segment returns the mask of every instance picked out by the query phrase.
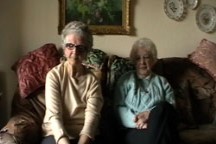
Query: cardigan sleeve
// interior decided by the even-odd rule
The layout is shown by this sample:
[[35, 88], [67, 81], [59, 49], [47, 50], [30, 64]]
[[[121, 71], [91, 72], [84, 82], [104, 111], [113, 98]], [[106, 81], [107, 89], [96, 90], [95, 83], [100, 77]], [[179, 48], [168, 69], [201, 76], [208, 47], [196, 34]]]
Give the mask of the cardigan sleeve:
[[46, 78], [45, 91], [45, 95], [46, 111], [46, 115], [48, 115], [48, 118], [51, 124], [51, 129], [52, 129], [55, 140], [57, 142], [62, 138], [67, 138], [66, 136], [66, 132], [63, 125], [62, 114], [62, 107], [60, 95], [60, 88], [57, 76], [57, 74], [52, 71], [49, 71]]
[[101, 110], [103, 105], [103, 99], [101, 89], [101, 87], [97, 79], [96, 78], [92, 80], [90, 84], [89, 82], [89, 87], [87, 95], [88, 95], [86, 101], [85, 118], [85, 120], [83, 128], [80, 133], [81, 136], [83, 134], [88, 136], [93, 139], [97, 131], [101, 114]]

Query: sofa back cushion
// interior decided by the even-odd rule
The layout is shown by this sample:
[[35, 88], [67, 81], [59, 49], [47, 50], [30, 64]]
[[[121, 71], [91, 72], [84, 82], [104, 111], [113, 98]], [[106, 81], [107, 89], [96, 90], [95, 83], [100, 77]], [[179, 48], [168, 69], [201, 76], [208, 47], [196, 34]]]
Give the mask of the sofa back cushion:
[[170, 83], [174, 89], [177, 103], [177, 111], [179, 112], [180, 120], [184, 123], [188, 124], [188, 126], [195, 126], [201, 124], [210, 123], [214, 121], [216, 110], [215, 98], [216, 94], [216, 86], [215, 88], [216, 83], [206, 70], [199, 67], [193, 63], [187, 58], [162, 58], [163, 68], [161, 75], [167, 78]]
[[108, 58], [108, 54], [103, 51], [99, 49], [95, 49], [97, 48], [93, 49], [88, 53], [86, 61], [83, 62], [83, 64], [93, 72], [100, 81], [102, 88], [102, 90], [103, 96], [107, 95], [105, 93], [106, 89], [107, 77], [107, 72]]
[[59, 60], [60, 56], [55, 44], [49, 43], [48, 44], [44, 44], [44, 45], [35, 50], [30, 52], [24, 56], [19, 59], [18, 61], [13, 64], [12, 69], [12, 70], [16, 72], [18, 78], [19, 90], [20, 96], [23, 98], [27, 98], [25, 97], [29, 96], [39, 89], [43, 87], [44, 87], [45, 82], [45, 78], [48, 71], [55, 66], [60, 62]]
[[117, 81], [120, 76], [129, 71], [135, 69], [132, 63], [129, 59], [130, 58], [126, 58], [115, 55], [111, 55], [109, 58], [108, 65], [109, 70], [108, 68], [107, 79], [107, 85], [108, 83], [107, 87], [108, 87], [106, 94], [107, 92], [108, 97], [112, 99], [114, 88]]

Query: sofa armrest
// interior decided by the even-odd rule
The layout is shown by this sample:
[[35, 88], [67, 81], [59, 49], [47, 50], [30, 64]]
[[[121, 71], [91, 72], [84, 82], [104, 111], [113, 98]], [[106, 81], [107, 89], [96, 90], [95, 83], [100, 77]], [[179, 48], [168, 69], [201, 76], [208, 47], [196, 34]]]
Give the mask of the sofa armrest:
[[6, 132], [0, 132], [0, 144], [18, 144], [18, 143], [13, 135], [10, 134]]
[[[7, 123], [1, 130], [1, 135], [4, 136], [4, 142], [7, 138], [8, 140], [7, 144], [8, 143], [12, 144], [9, 142], [12, 141], [9, 137], [11, 136], [17, 144], [19, 143], [26, 144], [38, 144], [42, 137], [41, 128], [41, 126], [43, 119], [45, 111], [44, 96], [44, 92], [45, 91], [41, 90], [36, 93], [33, 97], [25, 98], [20, 97], [19, 93], [15, 92], [12, 103], [12, 116]], [[0, 138], [0, 144], [3, 142]]]

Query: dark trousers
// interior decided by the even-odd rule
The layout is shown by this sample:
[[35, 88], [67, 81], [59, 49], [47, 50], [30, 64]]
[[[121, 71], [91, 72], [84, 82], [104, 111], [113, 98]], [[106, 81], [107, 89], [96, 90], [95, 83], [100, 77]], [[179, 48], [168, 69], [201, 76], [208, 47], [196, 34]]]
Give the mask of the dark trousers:
[[[41, 143], [42, 144], [56, 144], [54, 137], [55, 136], [50, 135], [52, 136], [48, 136], [43, 139]], [[95, 141], [94, 141], [90, 144], [104, 144], [101, 142], [102, 140], [100, 136], [96, 136]], [[74, 139], [69, 141], [71, 142], [69, 143], [73, 144], [77, 144], [78, 143], [78, 139]]]
[[[46, 137], [42, 140], [41, 144], [56, 144], [54, 137], [54, 136], [51, 135]], [[76, 139], [72, 140], [69, 142], [72, 144], [77, 144], [78, 140]]]
[[177, 123], [178, 123], [175, 110], [174, 110], [173, 106], [166, 102], [161, 102], [152, 110], [149, 116], [148, 127], [147, 129], [126, 128], [119, 130], [120, 136], [118, 135], [119, 141], [121, 141], [121, 144], [178, 144], [179, 140], [177, 128]]

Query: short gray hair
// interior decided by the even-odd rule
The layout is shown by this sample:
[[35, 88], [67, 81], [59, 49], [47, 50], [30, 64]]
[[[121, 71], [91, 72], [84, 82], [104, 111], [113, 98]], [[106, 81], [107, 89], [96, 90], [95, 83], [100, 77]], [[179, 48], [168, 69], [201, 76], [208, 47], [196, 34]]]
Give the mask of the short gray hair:
[[138, 48], [144, 48], [148, 50], [148, 51], [151, 55], [154, 61], [158, 60], [157, 59], [157, 50], [155, 45], [151, 39], [147, 38], [141, 38], [136, 41], [134, 43], [131, 50], [130, 55], [131, 60], [134, 61], [135, 59], [136, 53]]
[[73, 22], [69, 22], [64, 28], [61, 33], [62, 45], [64, 48], [65, 41], [65, 37], [70, 34], [76, 34], [80, 36], [84, 37], [84, 42], [87, 47], [87, 51], [90, 51], [92, 49], [93, 43], [93, 37], [91, 31], [89, 29], [88, 25], [80, 21], [71, 21]]

